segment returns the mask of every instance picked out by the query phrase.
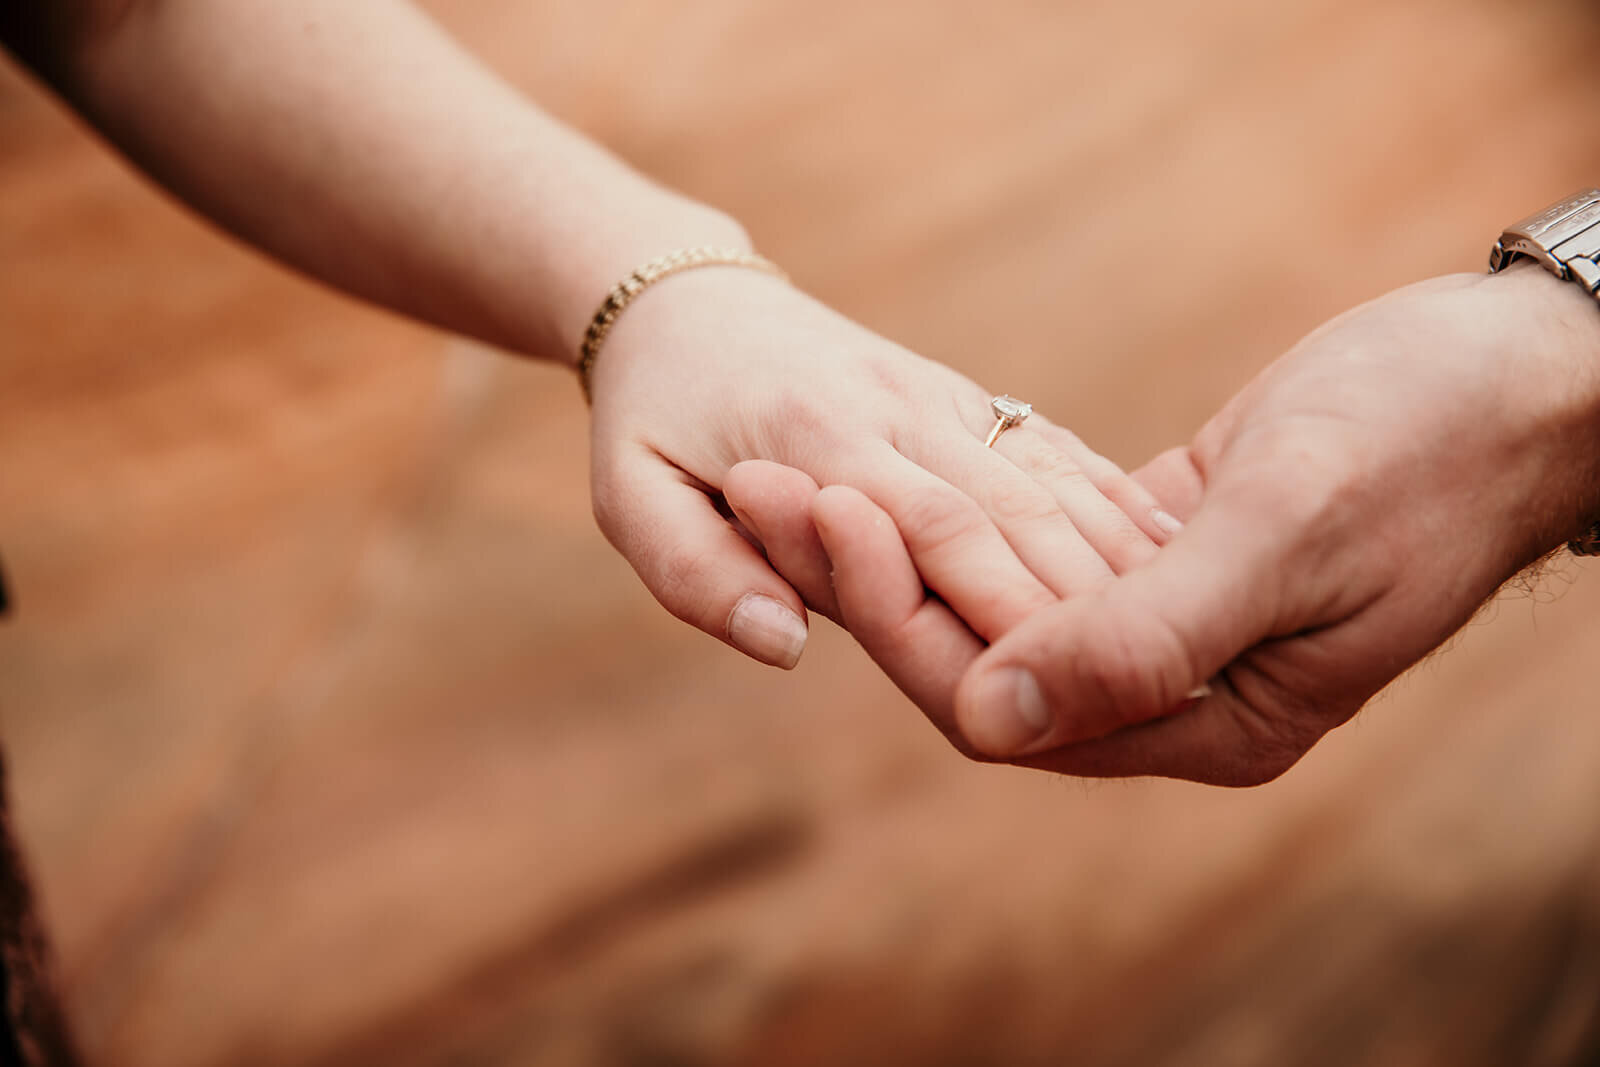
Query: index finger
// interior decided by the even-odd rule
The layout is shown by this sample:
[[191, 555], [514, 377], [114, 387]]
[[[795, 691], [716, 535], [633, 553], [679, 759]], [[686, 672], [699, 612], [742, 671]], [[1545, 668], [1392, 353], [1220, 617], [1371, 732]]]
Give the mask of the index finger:
[[1057, 602], [1057, 597], [1022, 560], [982, 507], [970, 496], [902, 455], [886, 442], [877, 442], [878, 453], [838, 480], [860, 490], [892, 521], [922, 583], [934, 592], [982, 639], [993, 642], [1039, 608]]
[[973, 754], [955, 727], [954, 694], [958, 682], [986, 645], [947, 605], [929, 595], [890, 516], [862, 493], [842, 485], [823, 489], [813, 502], [812, 512], [818, 532], [832, 562], [835, 591], [843, 623], [881, 669], [960, 750]]

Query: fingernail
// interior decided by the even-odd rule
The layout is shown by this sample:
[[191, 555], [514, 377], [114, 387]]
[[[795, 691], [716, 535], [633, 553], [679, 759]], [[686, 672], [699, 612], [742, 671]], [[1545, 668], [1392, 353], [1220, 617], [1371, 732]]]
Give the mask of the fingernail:
[[1202, 700], [1212, 695], [1212, 688], [1206, 683], [1202, 683], [1194, 688], [1186, 694], [1186, 700]]
[[1053, 718], [1038, 682], [1032, 674], [1020, 668], [1001, 668], [991, 673], [979, 683], [974, 713], [968, 725], [969, 740], [983, 751], [993, 755], [1018, 754], [1040, 739], [1051, 727]]
[[1151, 518], [1157, 527], [1169, 536], [1174, 536], [1183, 529], [1183, 523], [1173, 515], [1161, 508], [1153, 508], [1150, 513]]
[[794, 668], [805, 646], [808, 631], [805, 622], [786, 605], [770, 597], [752, 593], [746, 595], [738, 602], [730, 615], [727, 626], [729, 640], [738, 648], [759, 661], [786, 669]]

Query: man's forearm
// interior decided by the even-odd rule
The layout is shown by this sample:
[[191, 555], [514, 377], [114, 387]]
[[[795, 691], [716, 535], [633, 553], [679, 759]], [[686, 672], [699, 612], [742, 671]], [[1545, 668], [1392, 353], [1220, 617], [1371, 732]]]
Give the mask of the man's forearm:
[[538, 110], [447, 38], [428, 18], [400, 0], [350, 0], [333, 5], [309, 0], [185, 0], [66, 5], [26, 0], [1, 26], [11, 46], [129, 157], [182, 199], [248, 241], [337, 287], [442, 326], [542, 358], [572, 360], [589, 314], [610, 285], [631, 267], [674, 247], [710, 243], [743, 246], [742, 228], [724, 215], [663, 190]]

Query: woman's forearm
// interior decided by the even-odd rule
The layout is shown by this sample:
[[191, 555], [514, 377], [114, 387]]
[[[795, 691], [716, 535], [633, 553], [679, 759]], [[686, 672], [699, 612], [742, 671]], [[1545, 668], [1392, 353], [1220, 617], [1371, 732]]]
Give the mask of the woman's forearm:
[[746, 245], [743, 230], [727, 216], [661, 188], [543, 113], [451, 41], [425, 15], [400, 0], [273, 0], [135, 0], [125, 3], [79, 4], [76, 19], [50, 4], [24, 4], [6, 28], [12, 46], [136, 163], [182, 199], [251, 243], [340, 288], [427, 321], [536, 357], [572, 361], [588, 318], [611, 284], [635, 265], [674, 248], [697, 244]]
[[[792, 667], [805, 640], [803, 595], [825, 612], [834, 607], [830, 567], [808, 510], [820, 486], [853, 486], [907, 536], [916, 596], [897, 602], [911, 614], [862, 638], [877, 655], [916, 645], [897, 680], [924, 698], [943, 730], [958, 664], [1017, 623], [1025, 611], [1096, 586], [1145, 560], [1168, 535], [1151, 494], [1041, 415], [990, 444], [991, 394], [966, 378], [888, 342], [760, 271], [690, 270], [642, 294], [615, 323], [592, 375], [591, 484], [598, 523], [670, 612], [765, 663]], [[660, 189], [522, 100], [400, 0], [10, 0], [0, 6], [0, 36], [131, 157], [183, 199], [282, 259], [343, 288], [456, 330], [545, 358], [574, 360], [582, 333], [611, 286], [629, 270], [684, 246], [747, 246], [741, 227], [720, 213]], [[726, 520], [737, 499], [770, 521], [765, 530]], [[743, 494], [724, 492], [734, 469], [749, 460]]]

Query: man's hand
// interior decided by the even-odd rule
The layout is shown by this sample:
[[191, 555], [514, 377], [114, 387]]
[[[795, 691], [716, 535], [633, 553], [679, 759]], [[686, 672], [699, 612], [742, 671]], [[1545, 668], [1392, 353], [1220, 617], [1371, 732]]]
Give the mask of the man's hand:
[[[1013, 630], [979, 658], [959, 687], [955, 716], [966, 739], [984, 754], [1083, 775], [1159, 774], [1234, 786], [1265, 782], [1286, 770], [1327, 731], [1349, 719], [1372, 695], [1455, 632], [1504, 581], [1579, 530], [1595, 512], [1600, 450], [1600, 311], [1578, 290], [1529, 266], [1499, 277], [1456, 276], [1409, 287], [1332, 321], [1267, 370], [1203, 428], [1191, 447], [1160, 456], [1140, 476], [1188, 525], [1157, 559], [1099, 592], [1046, 609]], [[1206, 681], [1211, 695], [1192, 702], [1185, 695]]]
[[839, 614], [866, 649], [964, 752], [1089, 777], [1159, 775], [1230, 785], [1260, 784], [1282, 773], [1329, 730], [1350, 718], [1372, 695], [1456, 631], [1504, 581], [1579, 530], [1600, 508], [1600, 311], [1577, 289], [1528, 266], [1496, 277], [1452, 276], [1408, 287], [1332, 320], [1271, 366], [1205, 425], [1190, 446], [1165, 453], [1136, 475], [1187, 526], [1153, 558], [1093, 590], [1046, 606], [984, 647], [941, 602], [927, 595], [889, 517], [858, 493], [838, 486], [822, 490], [812, 505], [818, 533], [832, 561]]

